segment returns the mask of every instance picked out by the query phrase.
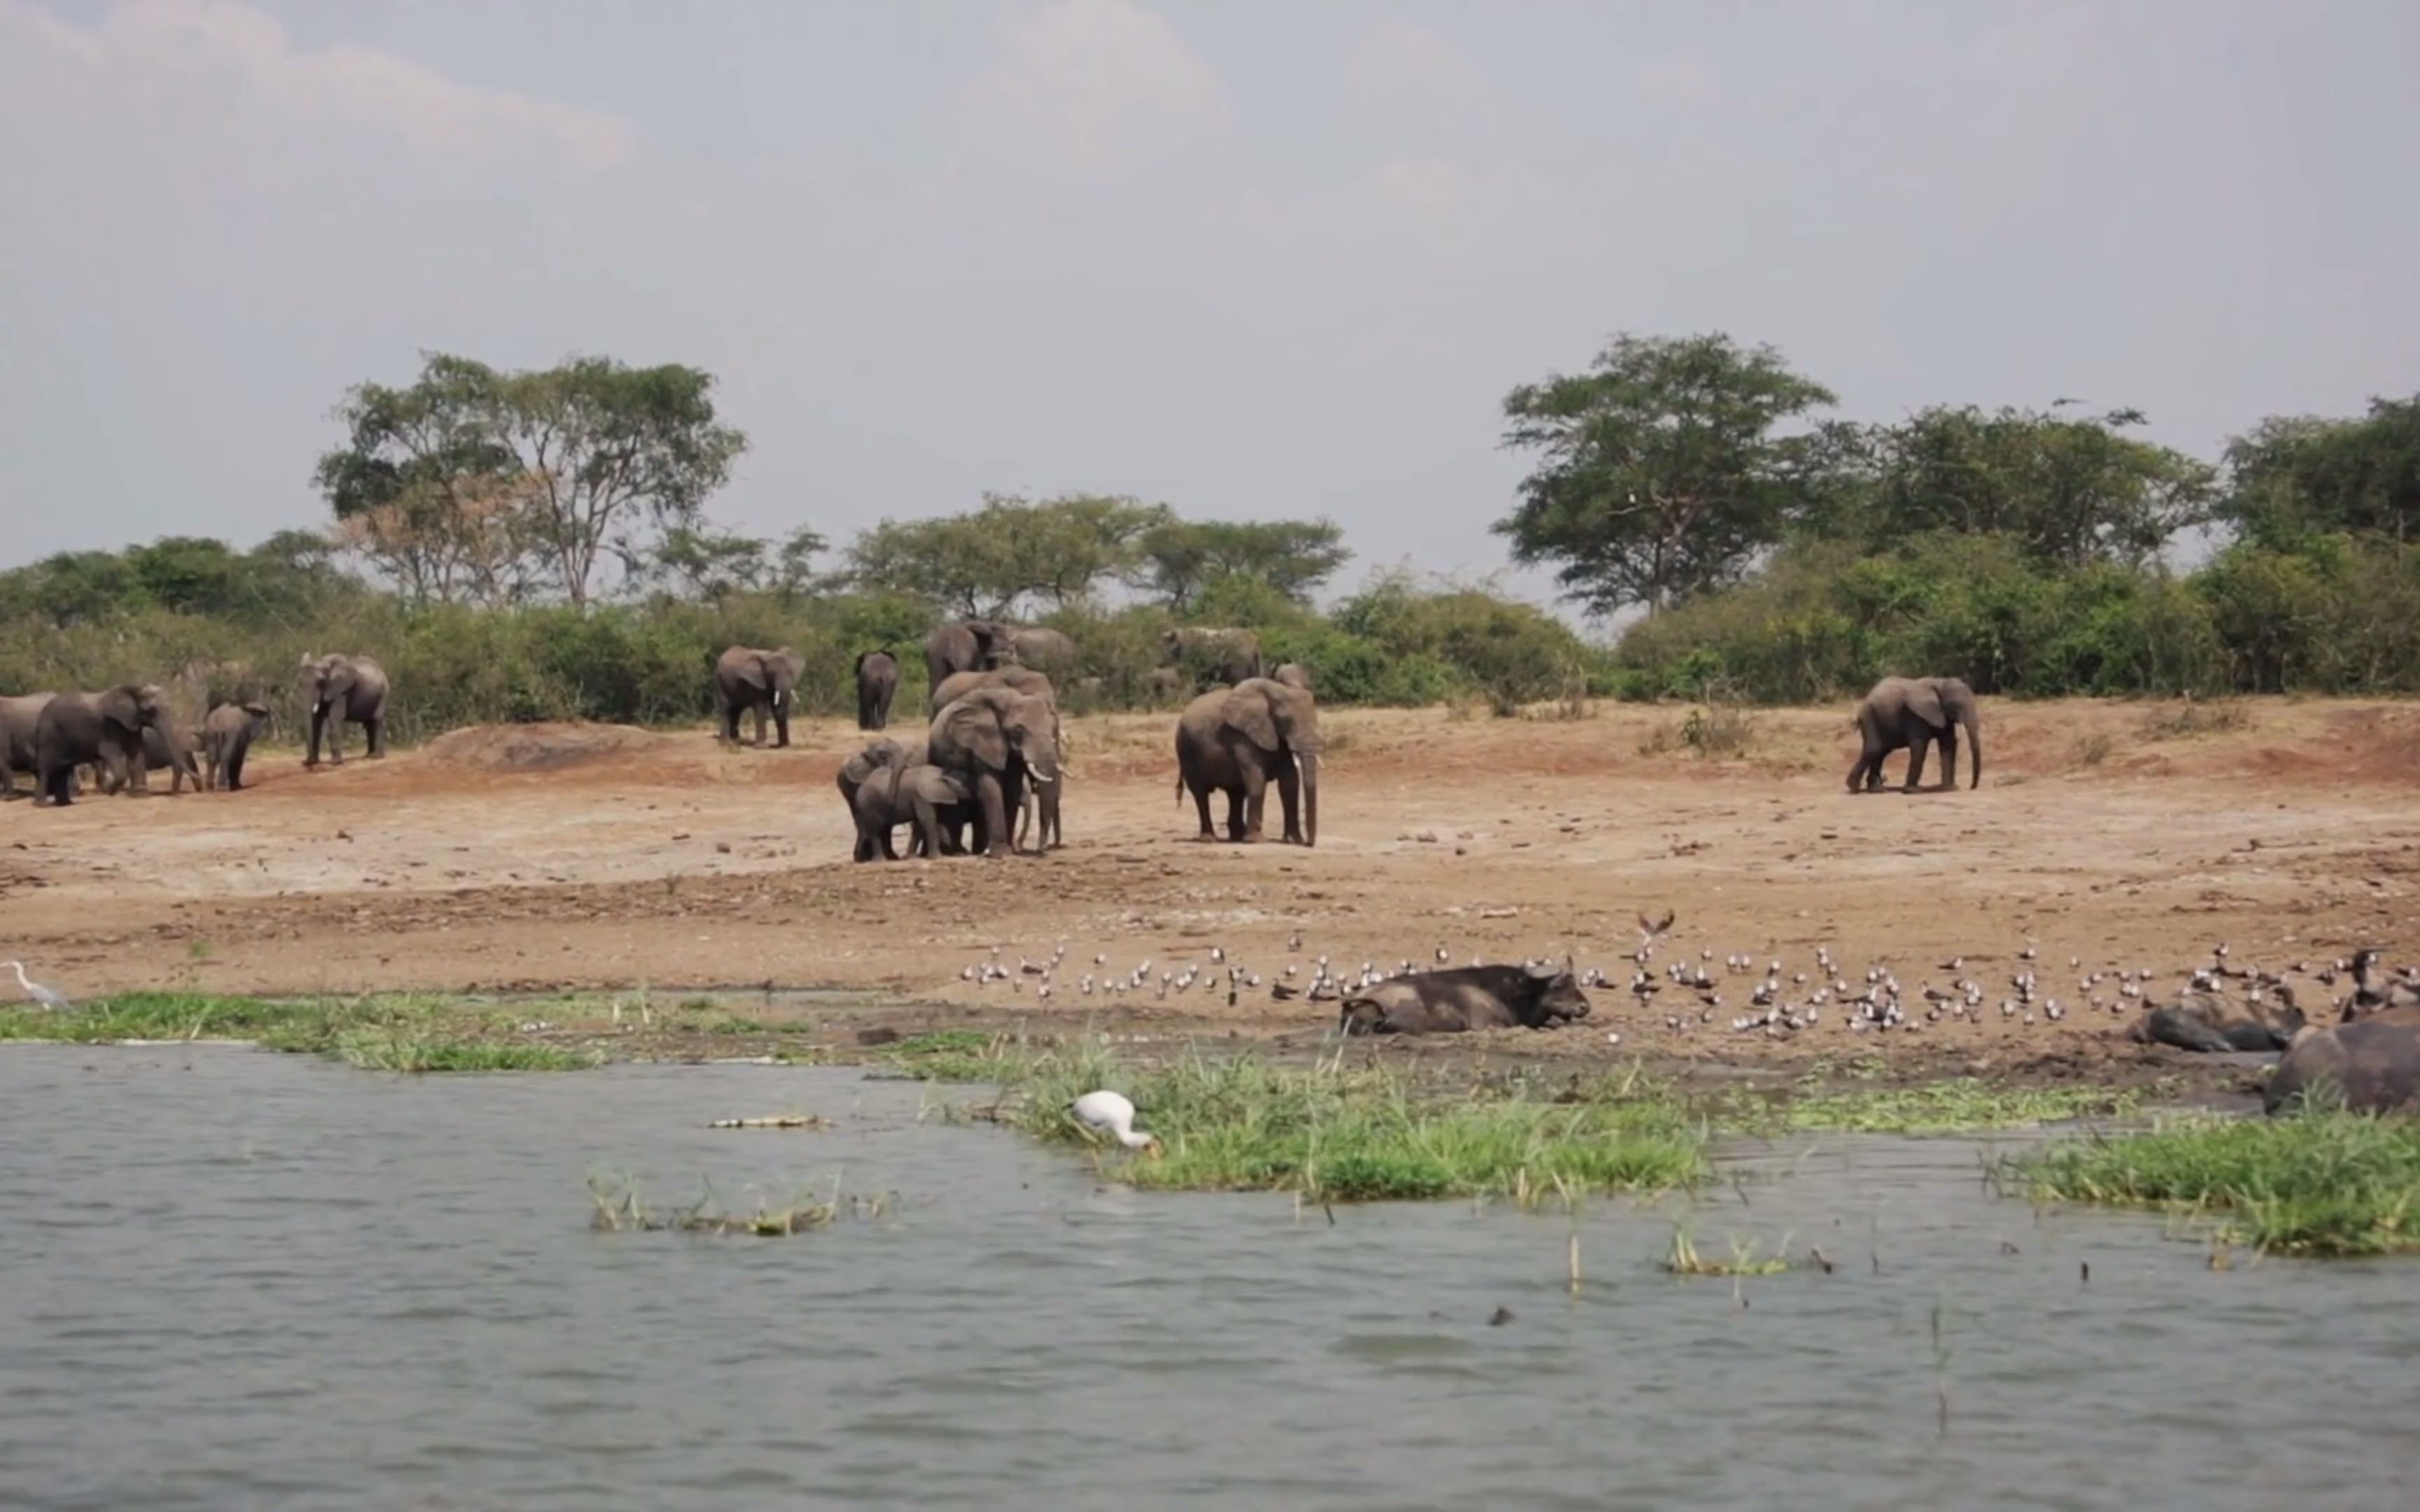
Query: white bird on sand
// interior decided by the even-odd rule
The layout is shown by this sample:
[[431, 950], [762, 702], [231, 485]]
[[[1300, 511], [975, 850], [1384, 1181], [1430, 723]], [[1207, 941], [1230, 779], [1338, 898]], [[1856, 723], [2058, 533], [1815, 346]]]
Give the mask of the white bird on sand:
[[13, 970], [25, 995], [46, 1009], [64, 1011], [71, 1010], [73, 1005], [62, 995], [51, 987], [30, 980], [20, 962], [11, 960], [0, 964]]
[[1125, 1148], [1143, 1149], [1155, 1158], [1160, 1153], [1160, 1145], [1155, 1134], [1134, 1130], [1135, 1107], [1128, 1098], [1114, 1090], [1097, 1089], [1079, 1096], [1070, 1103], [1068, 1112], [1089, 1129], [1114, 1136]]

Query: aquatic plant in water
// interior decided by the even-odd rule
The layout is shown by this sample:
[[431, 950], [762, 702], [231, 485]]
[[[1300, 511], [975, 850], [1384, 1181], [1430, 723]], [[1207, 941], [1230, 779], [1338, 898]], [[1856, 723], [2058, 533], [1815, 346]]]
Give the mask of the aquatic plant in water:
[[2210, 1222], [2214, 1241], [2312, 1257], [2420, 1253], [2420, 1120], [2322, 1109], [2273, 1119], [2190, 1113], [2160, 1119], [2147, 1134], [2068, 1139], [2007, 1160], [2003, 1173], [2035, 1199], [2137, 1207]]

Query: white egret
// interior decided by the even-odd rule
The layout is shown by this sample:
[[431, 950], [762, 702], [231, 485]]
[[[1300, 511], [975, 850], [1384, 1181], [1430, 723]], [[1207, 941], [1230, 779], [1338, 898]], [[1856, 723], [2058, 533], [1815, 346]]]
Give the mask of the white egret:
[[1069, 1112], [1088, 1129], [1114, 1136], [1125, 1148], [1142, 1149], [1155, 1159], [1160, 1152], [1160, 1143], [1155, 1134], [1133, 1129], [1136, 1109], [1128, 1098], [1114, 1090], [1097, 1089], [1078, 1096], [1069, 1106]]
[[62, 995], [51, 987], [30, 980], [20, 962], [11, 960], [0, 964], [13, 970], [25, 994], [44, 1008], [61, 1011], [70, 1010], [73, 1005]]

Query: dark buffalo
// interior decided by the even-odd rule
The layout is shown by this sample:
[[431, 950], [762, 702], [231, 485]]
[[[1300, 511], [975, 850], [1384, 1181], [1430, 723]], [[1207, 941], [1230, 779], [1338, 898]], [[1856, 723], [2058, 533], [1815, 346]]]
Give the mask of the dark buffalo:
[[2291, 1109], [2303, 1093], [2318, 1092], [2323, 1104], [2340, 1094], [2346, 1108], [2359, 1112], [2420, 1111], [2420, 1026], [2397, 1010], [2394, 1017], [2382, 1014], [2326, 1027], [2314, 1026], [2298, 1035], [2272, 1074], [2264, 1092], [2264, 1112], [2273, 1115]]
[[2133, 1038], [2144, 1042], [2164, 1043], [2189, 1051], [2211, 1053], [2283, 1051], [2306, 1020], [2288, 989], [2277, 988], [2275, 1001], [2230, 999], [2216, 993], [2188, 990], [2171, 1003], [2149, 1010], [2133, 1029]]
[[1473, 966], [1418, 973], [1387, 980], [1347, 996], [1341, 1006], [1339, 1028], [1344, 1034], [1423, 1034], [1515, 1026], [1540, 1028], [1587, 1016], [1590, 1005], [1568, 964], [1561, 968], [1515, 965]]

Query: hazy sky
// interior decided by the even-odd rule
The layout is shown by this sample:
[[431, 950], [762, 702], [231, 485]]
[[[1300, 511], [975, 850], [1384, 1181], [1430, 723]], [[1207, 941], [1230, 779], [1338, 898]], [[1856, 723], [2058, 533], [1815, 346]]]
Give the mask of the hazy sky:
[[2200, 0], [1795, 0], [1769, 5], [1448, 0], [257, 0], [0, 1], [0, 563], [182, 532], [255, 538], [325, 518], [307, 479], [348, 383], [409, 380], [425, 347], [524, 367], [579, 350], [704, 365], [754, 445], [715, 515], [768, 535], [806, 520], [838, 539], [876, 518], [968, 508], [982, 490], [1129, 492], [1206, 517], [1333, 515], [1361, 560], [1487, 571], [1519, 462], [1496, 447], [1505, 389], [1587, 360], [1616, 329], [1771, 341], [1867, 419], [1936, 400], [2140, 406], [2163, 440], [2204, 453], [2265, 411], [2354, 411], [2371, 393], [2420, 389], [2420, 4]]

